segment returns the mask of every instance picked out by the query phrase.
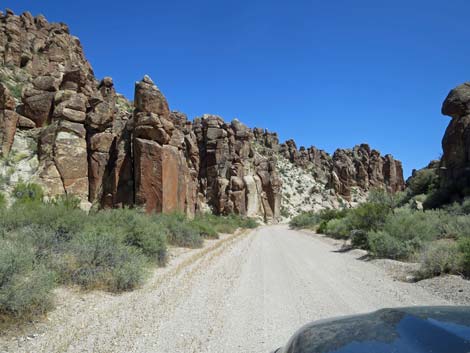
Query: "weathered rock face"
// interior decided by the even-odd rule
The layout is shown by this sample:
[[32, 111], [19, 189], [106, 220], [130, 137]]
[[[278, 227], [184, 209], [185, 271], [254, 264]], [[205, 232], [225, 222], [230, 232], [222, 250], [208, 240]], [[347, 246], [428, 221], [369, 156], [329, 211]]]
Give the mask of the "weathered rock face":
[[[183, 131], [176, 128], [170, 116], [168, 104], [164, 96], [149, 77], [145, 76], [143, 80], [136, 83], [135, 93], [134, 130], [134, 158], [135, 202], [138, 205], [143, 205], [148, 212], [185, 212], [192, 217], [195, 212], [195, 196], [196, 184], [190, 172], [184, 153], [188, 150], [185, 144], [185, 135]], [[173, 115], [173, 119], [182, 129], [185, 122], [180, 120], [181, 116]]]
[[19, 118], [19, 116], [14, 110], [16, 105], [14, 100], [6, 86], [0, 83], [0, 156], [5, 156], [9, 154], [11, 147], [13, 143], [15, 133]]
[[354, 147], [352, 150], [338, 149], [333, 155], [332, 162], [332, 177], [329, 182], [337, 192], [348, 200], [351, 198], [351, 191], [354, 186], [366, 191], [372, 188], [381, 188], [393, 193], [404, 190], [405, 186], [401, 162], [396, 160], [389, 154], [383, 157], [380, 154], [377, 150], [371, 150], [367, 144], [362, 144]]
[[199, 175], [201, 196], [205, 199], [214, 212], [221, 214], [235, 213], [240, 214], [246, 214], [250, 216], [261, 215], [268, 221], [277, 219], [279, 215], [280, 189], [280, 180], [277, 174], [273, 157], [265, 157], [258, 154], [253, 150], [253, 143], [255, 136], [252, 130], [247, 127], [236, 119], [229, 124], [225, 122], [220, 117], [212, 115], [206, 115], [194, 121], [194, 128], [200, 152], [200, 166]]
[[379, 152], [370, 148], [367, 144], [358, 145], [351, 149], [337, 149], [332, 157], [326, 152], [313, 146], [308, 148], [302, 146], [298, 149], [294, 140], [288, 140], [284, 143], [279, 145], [276, 134], [274, 139], [271, 134], [261, 129], [254, 129], [256, 141], [268, 150], [267, 154], [273, 154], [269, 150], [276, 150], [285, 158], [298, 167], [309, 170], [315, 180], [323, 184], [328, 188], [332, 188], [335, 192], [346, 200], [351, 200], [351, 192], [354, 187], [366, 192], [372, 188], [381, 188], [393, 193], [404, 190], [405, 186], [401, 162], [394, 159], [392, 155], [381, 156]]
[[[103, 207], [143, 206], [148, 212], [184, 212], [189, 215], [209, 210], [217, 214], [233, 213], [251, 216], [258, 216], [270, 221], [279, 220], [282, 195], [282, 185], [277, 158], [286, 158], [294, 165], [310, 172], [314, 181], [323, 185], [334, 199], [336, 194], [348, 199], [353, 188], [383, 187], [394, 193], [404, 187], [401, 164], [388, 155], [384, 157], [366, 145], [357, 146], [351, 150], [337, 150], [333, 156], [314, 147], [298, 149], [293, 139], [281, 144], [277, 134], [258, 128], [250, 129], [236, 119], [229, 123], [215, 115], [205, 115], [190, 122], [183, 113], [170, 111], [167, 100], [148, 75], [135, 84], [134, 108], [123, 96], [116, 93], [112, 78], [106, 77], [99, 82], [84, 55], [78, 38], [71, 36], [65, 24], [48, 23], [43, 16], [34, 17], [27, 13], [17, 16], [8, 10], [5, 15], [0, 12], [0, 74], [8, 79], [0, 83], [0, 153], [7, 156], [15, 144], [25, 146], [24, 141], [37, 140], [37, 153], [33, 147], [28, 155], [38, 155], [26, 168], [34, 181], [42, 184], [48, 196], [71, 195], [79, 197], [84, 207], [96, 203]], [[453, 101], [452, 115], [466, 112], [464, 91]], [[310, 196], [317, 198], [314, 185]], [[27, 136], [19, 143], [18, 135]]]
[[442, 107], [442, 113], [451, 117], [452, 119], [447, 128], [442, 141], [443, 154], [440, 168], [441, 186], [448, 189], [454, 190], [456, 197], [464, 196], [464, 190], [470, 187], [470, 83], [464, 83], [451, 91], [445, 100]]

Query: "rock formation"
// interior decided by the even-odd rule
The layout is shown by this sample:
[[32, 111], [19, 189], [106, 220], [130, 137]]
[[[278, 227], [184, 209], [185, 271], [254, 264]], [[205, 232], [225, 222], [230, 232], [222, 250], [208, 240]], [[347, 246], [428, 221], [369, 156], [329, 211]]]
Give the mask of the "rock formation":
[[365, 191], [374, 188], [381, 188], [393, 193], [404, 190], [405, 184], [401, 162], [396, 160], [390, 155], [381, 156], [380, 152], [371, 148], [366, 144], [357, 145], [352, 149], [337, 149], [332, 157], [326, 152], [313, 146], [306, 148], [302, 146], [298, 149], [294, 140], [288, 140], [284, 143], [279, 145], [277, 135], [255, 128], [256, 141], [268, 149], [279, 151], [281, 155], [295, 165], [310, 171], [316, 180], [328, 187], [333, 189], [346, 200], [351, 200], [351, 190], [355, 187]]
[[[283, 184], [277, 159], [282, 158], [311, 174], [312, 180], [328, 192], [330, 202], [324, 207], [338, 207], [337, 199], [351, 200], [351, 191], [356, 188], [366, 191], [373, 187], [381, 187], [395, 193], [404, 187], [401, 164], [388, 155], [384, 157], [364, 144], [349, 150], [337, 150], [332, 156], [314, 147], [298, 149], [293, 139], [280, 145], [278, 135], [259, 128], [250, 129], [236, 119], [229, 123], [215, 115], [205, 115], [191, 121], [181, 112], [171, 111], [166, 99], [148, 75], [135, 84], [134, 105], [115, 91], [112, 78], [106, 77], [98, 81], [84, 55], [79, 39], [70, 35], [68, 27], [61, 23], [50, 23], [41, 15], [34, 17], [27, 12], [18, 17], [8, 10], [0, 15], [0, 153], [5, 157], [12, 154], [18, 156], [26, 152], [27, 157], [17, 169], [21, 172], [21, 178], [40, 183], [48, 197], [72, 195], [80, 199], [83, 207], [89, 207], [94, 203], [102, 207], [140, 206], [149, 212], [183, 212], [190, 216], [209, 210], [217, 214], [233, 213], [275, 221], [280, 217]], [[0, 162], [0, 173], [3, 177], [6, 173]]]
[[442, 106], [442, 113], [451, 117], [451, 120], [445, 132], [442, 142], [443, 153], [440, 168], [441, 186], [453, 193], [455, 197], [462, 197], [470, 194], [469, 190], [470, 184], [470, 83], [465, 83], [450, 91]]

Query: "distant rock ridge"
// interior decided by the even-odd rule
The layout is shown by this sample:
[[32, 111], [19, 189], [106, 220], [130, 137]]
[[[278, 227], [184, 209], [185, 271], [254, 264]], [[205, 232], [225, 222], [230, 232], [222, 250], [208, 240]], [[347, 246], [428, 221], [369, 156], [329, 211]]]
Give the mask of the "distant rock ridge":
[[297, 166], [308, 169], [312, 172], [316, 180], [333, 189], [346, 200], [351, 200], [351, 191], [354, 186], [362, 190], [367, 191], [374, 188], [386, 190], [393, 193], [404, 190], [405, 184], [402, 165], [400, 161], [396, 160], [389, 154], [382, 156], [379, 151], [370, 148], [369, 144], [360, 144], [351, 149], [337, 149], [332, 156], [326, 152], [313, 146], [306, 148], [302, 146], [298, 149], [294, 140], [290, 139], [280, 145], [277, 134], [256, 127], [254, 131], [257, 142], [277, 152]]
[[364, 191], [377, 187], [393, 192], [402, 190], [404, 186], [401, 163], [388, 154], [384, 157], [367, 145], [357, 146], [350, 150], [339, 149], [332, 156], [314, 147], [297, 149], [293, 139], [280, 144], [277, 134], [258, 128], [250, 129], [236, 119], [229, 123], [214, 115], [205, 115], [190, 121], [185, 114], [171, 110], [166, 98], [149, 76], [135, 83], [134, 104], [116, 92], [112, 78], [106, 77], [98, 81], [84, 55], [79, 39], [70, 35], [68, 27], [64, 24], [50, 23], [41, 15], [34, 17], [28, 12], [16, 17], [10, 9], [0, 16], [0, 151], [2, 156], [21, 155], [22, 159], [12, 172], [0, 164], [0, 174], [11, 179], [38, 182], [44, 187], [47, 196], [74, 195], [80, 199], [84, 208], [96, 204], [105, 207], [140, 206], [151, 212], [183, 212], [190, 216], [209, 210], [217, 214], [233, 213], [275, 221], [280, 218], [283, 185], [277, 160], [283, 157], [295, 166], [310, 171], [315, 180], [331, 191], [332, 197], [351, 200], [351, 190], [358, 188]]

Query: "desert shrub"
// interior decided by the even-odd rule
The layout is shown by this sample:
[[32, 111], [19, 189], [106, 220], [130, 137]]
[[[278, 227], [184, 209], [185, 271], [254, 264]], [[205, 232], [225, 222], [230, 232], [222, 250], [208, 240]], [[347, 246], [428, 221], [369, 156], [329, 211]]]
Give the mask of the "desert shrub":
[[363, 230], [352, 230], [350, 233], [351, 245], [356, 248], [364, 249], [368, 249], [368, 239], [367, 232]]
[[23, 84], [17, 83], [19, 84], [13, 85], [9, 85], [9, 89], [12, 96], [18, 99], [21, 99], [23, 88]]
[[80, 203], [80, 199], [76, 197], [72, 196], [64, 195], [60, 195], [49, 200], [48, 203], [55, 206], [64, 208], [68, 210], [75, 209], [79, 209]]
[[313, 212], [303, 212], [296, 216], [291, 219], [289, 225], [293, 228], [309, 228], [316, 225], [319, 221], [319, 217]]
[[371, 255], [382, 258], [399, 259], [406, 259], [413, 253], [414, 249], [414, 244], [409, 241], [403, 241], [399, 239], [393, 237], [386, 232], [382, 231], [373, 231], [368, 233], [368, 248], [370, 249]]
[[357, 208], [351, 209], [347, 216], [349, 219], [350, 229], [357, 229], [366, 231], [378, 229], [385, 221], [386, 217], [390, 214], [391, 210], [390, 206], [386, 204], [382, 203], [377, 203], [367, 202], [358, 206]]
[[259, 224], [255, 219], [247, 217], [243, 218], [239, 221], [239, 224], [241, 228], [250, 229], [254, 229], [258, 227], [259, 225]]
[[460, 255], [457, 243], [456, 242], [449, 240], [438, 240], [427, 244], [423, 249], [420, 256], [421, 267], [419, 273], [422, 278], [427, 278], [447, 273], [453, 273], [458, 272], [460, 263]]
[[146, 264], [146, 260], [140, 249], [125, 245], [122, 241], [121, 237], [108, 231], [100, 231], [96, 229], [92, 229], [79, 233], [69, 244], [65, 255], [61, 260], [57, 269], [60, 274], [61, 282], [78, 284], [87, 289], [96, 288], [100, 288], [113, 291], [129, 290], [139, 285], [142, 281], [144, 276]]
[[320, 233], [327, 233], [327, 225], [330, 220], [345, 218], [350, 210], [346, 209], [325, 209], [316, 213], [310, 212], [305, 213], [298, 215], [299, 219], [295, 221], [300, 225], [296, 228], [312, 228], [317, 225], [316, 231]]
[[349, 235], [350, 231], [350, 227], [349, 220], [346, 218], [341, 218], [339, 219], [332, 219], [326, 222], [324, 233], [334, 238], [347, 238]]
[[404, 203], [407, 197], [406, 193], [402, 192], [390, 193], [382, 189], [371, 189], [368, 195], [367, 202], [374, 204], [380, 204], [388, 206], [391, 209], [397, 208]]
[[13, 191], [13, 195], [17, 203], [37, 203], [42, 202], [44, 194], [42, 188], [37, 184], [31, 183], [27, 183], [19, 182], [15, 187]]
[[441, 236], [442, 232], [440, 225], [440, 218], [438, 213], [431, 211], [421, 212], [423, 211], [415, 211], [407, 209], [397, 209], [394, 213], [388, 215], [382, 229], [393, 237], [398, 239], [409, 240], [415, 239], [426, 240], [434, 240]]
[[41, 314], [50, 308], [52, 304], [51, 299], [51, 291], [54, 285], [52, 273], [43, 266], [35, 263], [34, 252], [32, 248], [24, 244], [7, 240], [0, 240], [0, 314], [19, 317]]
[[4, 209], [7, 205], [7, 203], [6, 198], [4, 194], [0, 192], [0, 209]]
[[102, 210], [88, 217], [92, 218], [87, 224], [95, 229], [99, 228], [104, 232], [112, 230], [116, 237], [126, 244], [137, 248], [152, 261], [160, 265], [164, 264], [166, 260], [167, 249], [166, 244], [166, 239], [169, 232], [165, 224], [156, 220], [161, 219], [157, 216], [150, 216], [137, 209], [125, 209]]
[[168, 233], [167, 228], [162, 226], [159, 224], [152, 221], [148, 216], [142, 215], [138, 217], [134, 218], [134, 222], [128, 224], [125, 228], [125, 239], [126, 243], [142, 250], [143, 253], [150, 258], [155, 261], [160, 265], [163, 265], [166, 261], [166, 256], [167, 252], [166, 245], [166, 240]]
[[[228, 216], [218, 216], [210, 214], [204, 214], [196, 217], [195, 220], [198, 223], [208, 225], [217, 233], [223, 233], [230, 234], [234, 232], [239, 228], [255, 228], [259, 225], [256, 220], [248, 217], [243, 217], [238, 215], [232, 214]], [[201, 235], [205, 236], [203, 232]]]
[[3, 211], [3, 217], [0, 217], [0, 227], [7, 231], [11, 231], [23, 227], [32, 225], [40, 227], [44, 227], [54, 232], [58, 232], [57, 236], [69, 236], [66, 234], [78, 232], [88, 221], [87, 214], [79, 209], [70, 210], [60, 205], [55, 205], [32, 202], [15, 203], [11, 208]]
[[198, 230], [191, 226], [187, 219], [185, 215], [177, 213], [166, 215], [160, 215], [154, 216], [155, 221], [168, 229], [168, 242], [173, 245], [193, 248], [197, 248], [202, 246], [203, 240]]
[[458, 245], [459, 250], [461, 254], [461, 258], [460, 260], [463, 273], [467, 276], [470, 276], [470, 237], [464, 237], [459, 240]]
[[231, 233], [238, 228], [253, 228], [258, 225], [255, 220], [234, 215], [222, 217], [211, 215], [201, 215], [190, 221], [182, 214], [160, 215], [147, 215], [138, 209], [93, 210], [87, 213], [79, 209], [80, 200], [69, 197], [59, 197], [43, 202], [42, 190], [34, 184], [21, 183], [16, 186], [14, 194], [16, 200], [10, 208], [0, 208], [0, 316], [23, 316], [28, 313], [41, 313], [49, 308], [51, 288], [58, 284], [75, 284], [87, 289], [96, 288], [112, 291], [130, 290], [141, 284], [151, 263], [165, 264], [167, 252], [167, 241], [179, 246], [198, 247], [202, 245], [203, 237], [216, 237], [220, 232]]
[[408, 189], [412, 195], [427, 194], [432, 191], [438, 189], [439, 185], [439, 177], [435, 169], [424, 169], [416, 171], [415, 175], [411, 177], [408, 183]]
[[435, 209], [447, 204], [451, 202], [450, 197], [452, 195], [458, 195], [460, 192], [460, 190], [453, 187], [445, 188], [441, 187], [430, 191], [427, 195], [426, 199], [423, 203], [423, 207], [426, 209]]
[[466, 198], [461, 202], [455, 202], [451, 205], [447, 205], [444, 209], [448, 212], [455, 215], [470, 215], [470, 198]]
[[434, 213], [439, 220], [438, 224], [436, 225], [441, 233], [440, 237], [445, 238], [458, 239], [463, 237], [470, 236], [470, 218], [466, 215], [455, 215], [441, 210], [437, 211], [435, 209]]
[[196, 216], [191, 222], [191, 227], [195, 229], [202, 237], [209, 238], [218, 238], [218, 233], [216, 229], [213, 225], [207, 218], [208, 217], [200, 216]]
[[[442, 234], [442, 229], [440, 226], [440, 219], [438, 213], [431, 211], [424, 212], [407, 209], [396, 209], [395, 212], [388, 215], [383, 225], [379, 231], [371, 231], [368, 235], [369, 240], [368, 243], [373, 255], [380, 257], [387, 257], [395, 259], [406, 259], [410, 257], [426, 243], [439, 238]], [[382, 241], [380, 237], [384, 238]]]

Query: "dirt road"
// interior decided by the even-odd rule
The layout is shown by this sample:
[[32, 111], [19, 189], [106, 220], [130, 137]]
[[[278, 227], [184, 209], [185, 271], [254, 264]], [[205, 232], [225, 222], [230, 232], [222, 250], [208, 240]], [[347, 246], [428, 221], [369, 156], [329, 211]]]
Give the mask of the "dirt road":
[[394, 281], [380, 268], [370, 263], [357, 259], [357, 253], [336, 253], [337, 247], [325, 239], [289, 229], [285, 225], [263, 227], [241, 235], [227, 236], [217, 241], [208, 242], [204, 249], [187, 251], [174, 258], [167, 268], [158, 270], [144, 288], [122, 295], [114, 296], [98, 292], [86, 295], [59, 293], [65, 303], [49, 315], [49, 321], [35, 327], [36, 333], [2, 341], [0, 351], [13, 352], [182, 352], [232, 352], [255, 353], [268, 352], [284, 343], [292, 333], [302, 325], [312, 320], [328, 317], [369, 311], [384, 307], [419, 305], [450, 304], [416, 285]]

